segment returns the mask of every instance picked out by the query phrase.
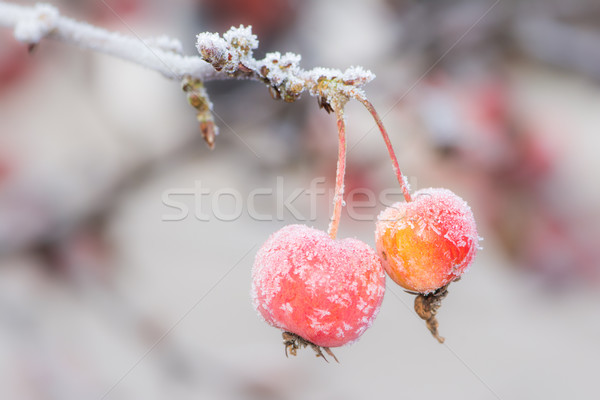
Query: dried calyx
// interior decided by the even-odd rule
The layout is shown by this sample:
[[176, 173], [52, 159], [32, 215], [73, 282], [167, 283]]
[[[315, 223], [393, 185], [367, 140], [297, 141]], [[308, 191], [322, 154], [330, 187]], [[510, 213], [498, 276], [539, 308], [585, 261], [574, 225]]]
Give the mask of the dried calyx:
[[438, 329], [439, 325], [436, 316], [438, 309], [441, 307], [442, 301], [448, 294], [449, 284], [431, 293], [427, 294], [420, 293], [408, 292], [416, 295], [414, 306], [415, 311], [419, 317], [425, 321], [427, 327], [433, 336], [437, 339], [439, 343], [444, 343], [445, 339], [439, 335]]
[[323, 353], [324, 350], [329, 356], [333, 357], [334, 360], [339, 363], [339, 361], [335, 355], [329, 347], [322, 347], [315, 344], [306, 340], [298, 335], [287, 331], [282, 333], [283, 342], [285, 347], [285, 351], [286, 357], [288, 357], [288, 353], [296, 357], [298, 348], [303, 348], [309, 346], [315, 351], [317, 357], [321, 357], [327, 362], [329, 362]]

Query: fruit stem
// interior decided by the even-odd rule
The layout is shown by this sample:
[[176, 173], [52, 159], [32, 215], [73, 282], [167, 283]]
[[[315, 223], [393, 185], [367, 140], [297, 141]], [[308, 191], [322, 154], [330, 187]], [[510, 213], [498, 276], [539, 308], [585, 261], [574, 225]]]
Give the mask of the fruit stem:
[[336, 174], [336, 179], [334, 199], [333, 201], [334, 207], [333, 213], [328, 232], [329, 236], [333, 239], [335, 239], [337, 234], [343, 204], [344, 184], [344, 180], [346, 165], [346, 140], [345, 125], [343, 107], [335, 103], [334, 108], [337, 120], [338, 136], [338, 156]]
[[399, 182], [406, 202], [412, 201], [405, 176], [402, 173], [399, 167], [397, 158], [394, 151], [388, 134], [379, 115], [370, 101], [365, 96], [356, 96], [356, 99], [364, 105], [370, 113], [375, 121], [380, 131], [386, 146], [387, 147], [394, 171]]

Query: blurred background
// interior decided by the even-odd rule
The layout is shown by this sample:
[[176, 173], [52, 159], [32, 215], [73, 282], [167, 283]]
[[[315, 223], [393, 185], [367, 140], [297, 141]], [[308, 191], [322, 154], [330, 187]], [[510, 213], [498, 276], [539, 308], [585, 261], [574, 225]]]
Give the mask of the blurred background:
[[[469, 202], [478, 222], [483, 247], [469, 273], [452, 286], [438, 317], [446, 345], [438, 344], [412, 310], [413, 298], [390, 281], [378, 319], [357, 344], [334, 350], [341, 364], [325, 364], [308, 349], [286, 360], [279, 331], [259, 320], [248, 297], [254, 253], [272, 232], [291, 222], [327, 229], [336, 158], [336, 122], [307, 95], [294, 104], [273, 101], [262, 84], [255, 82], [208, 82], [220, 133], [213, 152], [203, 143], [197, 124], [179, 84], [139, 66], [45, 40], [30, 55], [7, 28], [0, 28], [0, 386], [5, 399], [331, 399], [424, 398], [469, 399], [592, 398], [597, 391], [600, 327], [600, 186], [598, 182], [600, 138], [600, 4], [593, 0], [408, 1], [190, 0], [53, 0], [64, 14], [113, 30], [148, 38], [164, 34], [181, 39], [186, 54], [194, 54], [195, 34], [202, 31], [224, 32], [232, 25], [251, 24], [261, 43], [256, 57], [273, 50], [301, 53], [303, 68], [363, 66], [378, 75], [365, 91], [382, 115], [412, 188], [448, 187]], [[356, 237], [374, 246], [374, 219], [387, 203], [401, 198], [383, 143], [368, 113], [353, 102], [347, 106], [349, 145], [346, 203], [358, 207], [376, 193], [376, 205], [342, 217], [339, 237]], [[321, 176], [322, 191], [315, 206], [302, 191]], [[274, 218], [251, 218], [247, 200], [255, 192], [254, 210]], [[280, 204], [290, 197], [296, 213]], [[187, 208], [186, 218], [171, 218]], [[244, 200], [238, 214], [236, 196]]]

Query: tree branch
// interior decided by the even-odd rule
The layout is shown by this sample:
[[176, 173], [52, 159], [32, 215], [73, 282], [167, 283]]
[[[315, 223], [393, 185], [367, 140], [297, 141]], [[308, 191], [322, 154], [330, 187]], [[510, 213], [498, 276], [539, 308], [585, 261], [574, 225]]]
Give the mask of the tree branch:
[[13, 28], [16, 39], [34, 47], [44, 38], [53, 39], [82, 48], [115, 56], [152, 69], [171, 79], [191, 78], [202, 81], [247, 78], [263, 82], [269, 87], [273, 98], [294, 101], [305, 91], [318, 98], [321, 106], [330, 111], [329, 103], [335, 100], [341, 104], [361, 93], [361, 87], [373, 79], [374, 75], [360, 67], [350, 67], [343, 72], [337, 69], [317, 68], [305, 71], [299, 67], [300, 56], [292, 53], [282, 55], [278, 52], [268, 53], [263, 60], [254, 60], [252, 50], [258, 48], [258, 40], [249, 27], [232, 28], [221, 37], [215, 33], [200, 33], [197, 37], [197, 47], [201, 57], [181, 55], [181, 42], [163, 36], [155, 39], [145, 40], [137, 36], [128, 36], [100, 28], [62, 16], [55, 7], [47, 4], [36, 4], [33, 8], [0, 1], [0, 25]]
[[233, 27], [221, 37], [219, 34], [206, 32], [196, 35], [196, 46], [200, 56], [183, 56], [180, 41], [163, 36], [154, 39], [144, 40], [137, 35], [129, 36], [100, 28], [62, 16], [56, 8], [48, 4], [37, 4], [31, 8], [0, 1], [0, 26], [13, 28], [16, 39], [33, 47], [45, 38], [56, 40], [82, 48], [107, 54], [136, 63], [156, 71], [168, 78], [182, 81], [190, 103], [197, 111], [197, 116], [203, 136], [212, 149], [217, 131], [211, 114], [212, 106], [202, 82], [219, 79], [250, 79], [262, 82], [267, 86], [273, 98], [293, 103], [305, 91], [317, 98], [319, 106], [329, 112], [335, 110], [341, 113], [348, 100], [367, 98], [361, 88], [375, 77], [371, 72], [358, 66], [348, 68], [344, 71], [318, 67], [307, 71], [299, 67], [301, 56], [293, 53], [282, 54], [278, 52], [267, 53], [264, 59], [257, 60], [252, 56], [259, 43], [250, 26]]

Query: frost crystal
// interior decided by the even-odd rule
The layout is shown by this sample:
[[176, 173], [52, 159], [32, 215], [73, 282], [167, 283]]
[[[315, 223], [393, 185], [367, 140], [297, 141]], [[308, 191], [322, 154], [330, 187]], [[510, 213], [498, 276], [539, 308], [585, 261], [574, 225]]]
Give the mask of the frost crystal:
[[295, 70], [299, 68], [299, 63], [301, 60], [301, 55], [295, 54], [296, 53], [287, 52], [285, 55], [281, 56], [280, 61], [280, 65], [281, 63], [282, 67], [288, 68], [292, 67]]
[[354, 66], [347, 69], [344, 72], [341, 77], [342, 80], [348, 82], [356, 82], [361, 86], [373, 80], [375, 76], [371, 71], [367, 70], [360, 66]]
[[291, 303], [285, 303], [279, 308], [282, 310], [288, 313], [291, 313], [293, 311], [293, 307], [289, 304]]
[[237, 28], [233, 27], [228, 30], [223, 36], [226, 42], [230, 44], [233, 48], [237, 48], [241, 50], [245, 55], [250, 56], [252, 55], [252, 50], [258, 48], [259, 42], [256, 35], [252, 34], [252, 27], [250, 26], [245, 27], [241, 25]]
[[326, 79], [330, 80], [341, 76], [342, 72], [338, 69], [325, 68], [321, 67], [317, 67], [304, 73], [309, 80], [318, 81], [321, 79]]
[[167, 51], [178, 54], [183, 54], [183, 47], [181, 43], [178, 39], [171, 38], [165, 35], [160, 36], [155, 38], [151, 38], [145, 41], [148, 45]]
[[239, 53], [232, 51], [227, 41], [215, 33], [202, 33], [197, 35], [197, 41], [196, 46], [202, 58], [209, 63], [218, 71], [233, 72], [238, 68], [239, 60]]
[[315, 310], [316, 315], [320, 318], [322, 318], [326, 316], [332, 314], [328, 310], [316, 309]]
[[402, 175], [402, 177], [403, 183], [407, 190], [408, 191], [410, 192], [411, 188], [409, 182], [408, 183], [408, 178], [404, 175]]
[[258, 62], [261, 73], [270, 83], [273, 87], [278, 88], [278, 92], [286, 100], [286, 95], [290, 96], [290, 100], [296, 99], [304, 89], [305, 82], [298, 76], [300, 71], [299, 64], [302, 56], [289, 52], [282, 56], [279, 52], [267, 53], [264, 59]]

